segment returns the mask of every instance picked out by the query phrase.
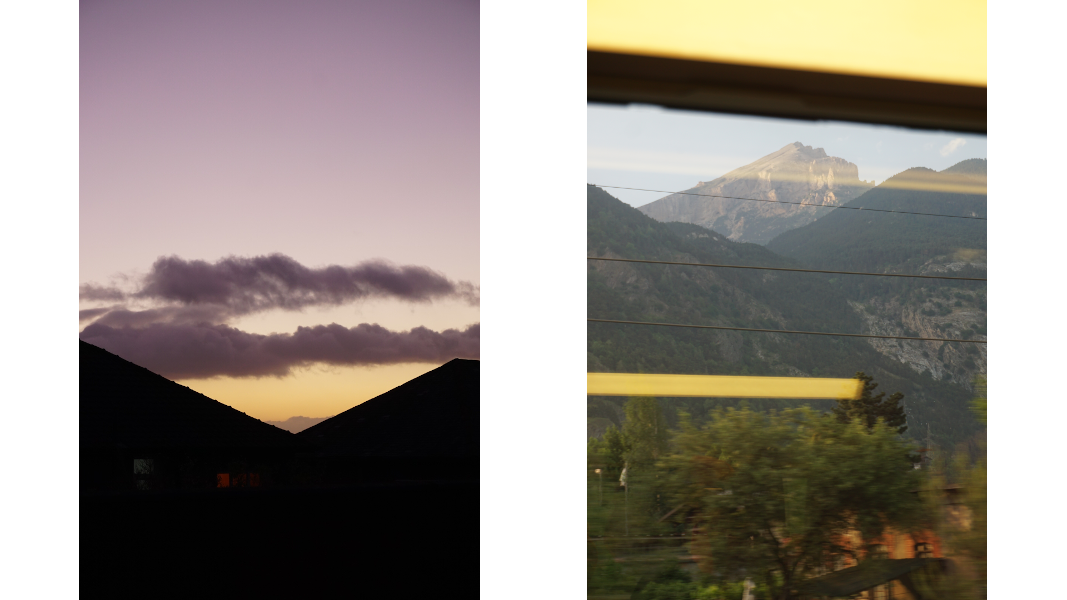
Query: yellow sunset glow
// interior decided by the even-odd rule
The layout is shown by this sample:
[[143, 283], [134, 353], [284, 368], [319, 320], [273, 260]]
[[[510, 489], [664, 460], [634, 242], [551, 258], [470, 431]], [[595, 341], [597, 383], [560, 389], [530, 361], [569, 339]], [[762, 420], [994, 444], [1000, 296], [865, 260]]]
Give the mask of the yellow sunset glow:
[[333, 368], [318, 366], [298, 371], [285, 378], [223, 378], [183, 380], [177, 382], [260, 420], [281, 421], [293, 416], [323, 417], [336, 415], [440, 366], [432, 364], [401, 364], [376, 367], [343, 367]]

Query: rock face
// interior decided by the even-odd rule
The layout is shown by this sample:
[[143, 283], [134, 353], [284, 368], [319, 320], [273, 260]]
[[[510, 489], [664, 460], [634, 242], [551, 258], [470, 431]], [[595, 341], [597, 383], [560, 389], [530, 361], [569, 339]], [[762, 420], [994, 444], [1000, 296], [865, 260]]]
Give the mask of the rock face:
[[[701, 182], [686, 192], [699, 194], [814, 204], [822, 206], [838, 206], [852, 200], [872, 187], [875, 183], [859, 180], [857, 165], [843, 159], [828, 156], [822, 148], [814, 148], [795, 142], [750, 164], [709, 182]], [[794, 205], [678, 194], [673, 194], [638, 208], [643, 213], [661, 222], [680, 221], [704, 226], [722, 234], [734, 241], [765, 244], [780, 233], [806, 225], [827, 213], [827, 209]]]
[[[987, 341], [986, 293], [982, 290], [967, 290], [947, 286], [942, 283], [918, 286], [908, 295], [882, 294], [868, 298], [864, 302], [850, 301], [850, 306], [865, 319], [864, 332], [874, 334]], [[987, 345], [974, 343], [890, 340], [874, 338], [867, 340], [875, 350], [888, 357], [906, 364], [918, 374], [928, 370], [934, 380], [947, 381], [971, 389], [976, 378], [985, 377], [987, 373]], [[976, 250], [961, 250], [950, 256], [939, 256], [927, 261], [919, 270], [923, 274], [958, 272], [968, 267], [985, 271], [986, 252]]]

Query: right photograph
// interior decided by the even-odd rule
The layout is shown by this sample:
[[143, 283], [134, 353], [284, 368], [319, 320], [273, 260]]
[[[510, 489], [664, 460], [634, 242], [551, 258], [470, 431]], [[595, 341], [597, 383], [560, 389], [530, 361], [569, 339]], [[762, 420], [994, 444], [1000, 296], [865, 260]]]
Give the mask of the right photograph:
[[[827, 37], [795, 34], [826, 23], [826, 16], [781, 10], [782, 3], [760, 2], [743, 9], [674, 1], [652, 7], [594, 1], [588, 3], [587, 325], [587, 597], [591, 599], [721, 600], [986, 598], [987, 179], [985, 5], [940, 15], [906, 4], [891, 15], [852, 5], [850, 18], [878, 25]], [[709, 22], [732, 25], [709, 34]]]

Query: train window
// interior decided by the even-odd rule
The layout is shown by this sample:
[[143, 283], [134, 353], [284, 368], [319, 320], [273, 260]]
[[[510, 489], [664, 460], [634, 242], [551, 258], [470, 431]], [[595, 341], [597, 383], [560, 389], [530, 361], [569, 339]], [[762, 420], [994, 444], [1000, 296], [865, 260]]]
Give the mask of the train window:
[[[699, 573], [714, 573], [732, 586], [759, 570], [758, 582], [784, 578], [777, 556], [797, 556], [788, 585], [801, 589], [809, 579], [834, 577], [825, 567], [865, 569], [862, 558], [890, 559], [889, 547], [874, 541], [907, 534], [908, 520], [890, 523], [878, 538], [865, 540], [848, 514], [862, 518], [923, 513], [931, 506], [914, 490], [934, 488], [944, 454], [985, 434], [971, 402], [986, 371], [986, 137], [980, 134], [685, 111], [647, 105], [588, 105], [587, 225], [588, 531], [597, 541], [589, 565], [590, 596], [621, 594], [677, 576], [700, 588]], [[830, 596], [890, 598], [892, 586], [882, 581]], [[932, 557], [931, 544], [918, 544], [914, 556]], [[671, 534], [684, 528], [701, 532], [679, 540]], [[624, 479], [626, 484], [610, 494], [603, 484]], [[729, 587], [701, 593], [741, 596]], [[760, 589], [755, 596], [777, 597], [781, 591]], [[914, 468], [920, 455], [932, 457], [922, 470]], [[861, 478], [870, 489], [853, 495]]]

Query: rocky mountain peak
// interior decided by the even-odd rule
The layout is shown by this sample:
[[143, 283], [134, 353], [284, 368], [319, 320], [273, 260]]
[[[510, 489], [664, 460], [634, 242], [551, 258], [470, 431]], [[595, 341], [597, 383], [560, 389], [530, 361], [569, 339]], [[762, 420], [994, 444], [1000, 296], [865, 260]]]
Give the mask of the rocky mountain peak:
[[783, 148], [782, 150], [791, 150], [804, 155], [806, 157], [815, 159], [820, 158], [825, 158], [828, 156], [823, 148], [812, 148], [812, 146], [805, 146], [800, 142], [798, 141]]
[[[804, 145], [799, 141], [787, 145], [749, 164], [734, 170], [710, 182], [700, 182], [689, 191], [699, 195], [674, 194], [638, 208], [645, 214], [659, 221], [677, 221], [693, 223], [717, 231], [735, 241], [765, 243], [780, 233], [805, 225], [824, 215], [828, 211], [781, 202], [799, 202], [824, 206], [837, 206], [849, 201], [873, 186], [873, 182], [859, 180], [858, 166], [842, 158], [829, 156], [824, 149]], [[776, 201], [772, 202], [751, 202], [734, 198]], [[715, 198], [710, 196], [729, 196], [733, 198]]]

